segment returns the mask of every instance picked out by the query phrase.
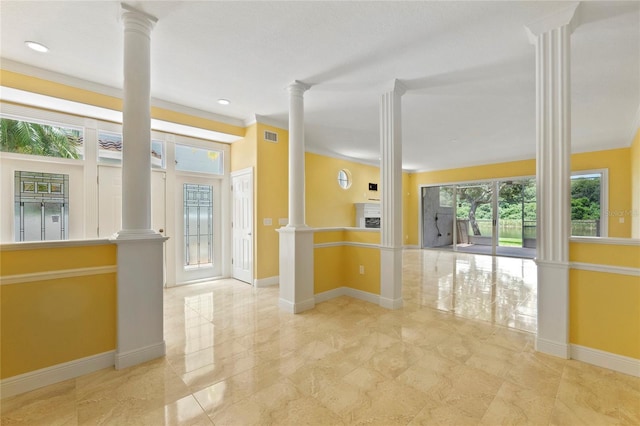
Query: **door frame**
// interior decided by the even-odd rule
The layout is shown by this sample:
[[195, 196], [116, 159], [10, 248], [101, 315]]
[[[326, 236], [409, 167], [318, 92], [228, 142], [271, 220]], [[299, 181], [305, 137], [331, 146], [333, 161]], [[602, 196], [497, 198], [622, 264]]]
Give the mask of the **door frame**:
[[[234, 178], [245, 175], [249, 175], [251, 184], [250, 211], [251, 216], [250, 221], [252, 225], [251, 246], [251, 257], [252, 265], [250, 273], [250, 279], [249, 284], [254, 286], [255, 258], [255, 243], [256, 239], [255, 235], [256, 229], [255, 223], [254, 198], [255, 194], [254, 181], [254, 176], [253, 167], [249, 167], [247, 168], [231, 172], [230, 177], [230, 189], [233, 182]], [[230, 217], [232, 221], [235, 216], [235, 204], [233, 201], [233, 191], [231, 190], [229, 194], [229, 203], [231, 207]], [[233, 230], [231, 225], [232, 238], [231, 239], [231, 253], [235, 252], [233, 236]], [[231, 276], [234, 278], [233, 274], [233, 265], [231, 265]]]

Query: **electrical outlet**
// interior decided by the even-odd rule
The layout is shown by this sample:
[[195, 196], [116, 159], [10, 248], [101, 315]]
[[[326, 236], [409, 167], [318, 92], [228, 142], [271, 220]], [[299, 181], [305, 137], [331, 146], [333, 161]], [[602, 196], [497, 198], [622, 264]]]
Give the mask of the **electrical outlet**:
[[624, 217], [620, 217], [619, 219], [619, 223], [624, 223], [625, 221]]
[[364, 265], [360, 265], [359, 268], [359, 272], [360, 274], [364, 274]]

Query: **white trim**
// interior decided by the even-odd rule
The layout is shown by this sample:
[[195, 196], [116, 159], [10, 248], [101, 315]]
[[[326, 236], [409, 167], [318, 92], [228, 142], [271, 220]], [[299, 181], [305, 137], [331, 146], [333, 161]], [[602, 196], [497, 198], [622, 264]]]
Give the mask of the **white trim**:
[[117, 273], [118, 270], [116, 265], [105, 266], [81, 268], [51, 271], [23, 274], [10, 275], [0, 277], [0, 285], [6, 285], [50, 280], [68, 278], [72, 277], [91, 276], [112, 273]]
[[257, 123], [263, 124], [283, 130], [288, 131], [288, 119], [286, 122], [270, 117], [263, 115], [255, 114], [250, 116], [243, 121], [243, 124], [245, 128]]
[[346, 295], [345, 291], [346, 287], [338, 287], [338, 288], [315, 294], [314, 297], [315, 303], [319, 303], [323, 302], [339, 297]]
[[570, 268], [573, 269], [582, 270], [615, 274], [635, 276], [640, 276], [640, 268], [626, 267], [606, 265], [585, 263], [579, 262], [570, 262]]
[[[99, 94], [122, 99], [123, 95], [123, 89], [97, 83], [63, 74], [11, 60], [2, 58], [2, 68], [8, 71], [25, 75], [93, 92]], [[161, 108], [196, 117], [219, 122], [225, 124], [240, 127], [245, 127], [243, 120], [236, 118], [222, 115], [166, 101], [156, 98], [151, 98], [151, 106]]]
[[71, 379], [103, 369], [114, 365], [114, 357], [115, 351], [110, 351], [82, 358], [11, 377], [0, 380], [0, 394], [4, 398], [30, 391], [45, 386]]
[[601, 214], [600, 219], [600, 237], [596, 238], [607, 238], [608, 234], [609, 218], [608, 211], [609, 213], [609, 177], [608, 168], [604, 168], [600, 169], [572, 170], [570, 174], [570, 180], [575, 176], [594, 174], [600, 174], [601, 177], [600, 182], [600, 210]]
[[420, 249], [420, 246], [418, 245], [403, 245], [402, 249]]
[[324, 232], [345, 231], [368, 232], [380, 232], [380, 228], [372, 228], [350, 227], [326, 227], [324, 228], [313, 228], [314, 233], [315, 232]]
[[253, 283], [254, 287], [258, 288], [262, 288], [277, 285], [279, 285], [280, 279], [279, 275], [277, 276], [273, 276], [265, 278], [258, 279], [254, 279]]
[[605, 237], [570, 237], [570, 243], [583, 243], [594, 244], [615, 245], [640, 246], [640, 239], [623, 238]]
[[279, 298], [278, 304], [279, 308], [286, 312], [295, 314], [309, 310], [315, 308], [315, 299], [313, 298], [297, 303], [293, 303], [283, 298]]
[[116, 351], [115, 356], [115, 368], [119, 370], [132, 366], [140, 364], [147, 361], [165, 356], [166, 352], [166, 345], [164, 339], [162, 342], [126, 352], [120, 352]]
[[535, 262], [537, 266], [541, 266], [546, 267], [560, 269], [564, 270], [569, 269], [570, 265], [569, 262], [553, 261], [542, 260], [537, 258], [534, 258], [534, 262]]
[[604, 351], [575, 344], [570, 344], [571, 358], [580, 361], [619, 372], [637, 377], [640, 377], [640, 360], [633, 358]]
[[371, 303], [376, 304], [380, 304], [380, 296], [376, 294], [363, 291], [346, 286], [342, 286], [337, 288], [320, 293], [314, 295], [315, 303], [319, 303], [343, 296], [346, 296], [365, 301]]
[[381, 297], [379, 295], [361, 290], [348, 287], [343, 287], [344, 289], [345, 295], [351, 297], [371, 303], [376, 304], [380, 304]]
[[380, 248], [379, 244], [366, 243], [356, 242], [329, 242], [327, 243], [320, 243], [314, 244], [314, 249], [317, 248], [335, 247], [342, 246], [364, 247], [367, 248]]
[[566, 343], [557, 342], [537, 337], [535, 343], [535, 349], [536, 351], [551, 355], [565, 359], [570, 359], [570, 345]]
[[108, 245], [113, 243], [107, 238], [102, 239], [76, 240], [41, 241], [23, 242], [0, 244], [0, 251], [10, 251], [23, 250], [57, 248], [84, 246]]
[[381, 296], [379, 298], [379, 305], [384, 308], [394, 310], [402, 308], [403, 304], [403, 299], [401, 298], [395, 299], [385, 298]]

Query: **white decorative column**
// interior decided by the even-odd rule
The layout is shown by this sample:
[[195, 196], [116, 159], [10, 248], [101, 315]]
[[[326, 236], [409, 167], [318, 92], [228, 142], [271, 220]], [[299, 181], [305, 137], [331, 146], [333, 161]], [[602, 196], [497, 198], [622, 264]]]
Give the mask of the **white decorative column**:
[[575, 13], [579, 3], [571, 3], [567, 7], [551, 16], [527, 26], [531, 42], [535, 45], [536, 65], [536, 124], [537, 232], [538, 326], [536, 345], [538, 351], [565, 358], [570, 357], [569, 334], [569, 249], [570, 225], [570, 161], [571, 147], [570, 36], [575, 24]]
[[289, 118], [289, 194], [288, 205], [289, 224], [285, 227], [279, 229], [279, 289], [280, 293], [279, 304], [280, 308], [288, 312], [298, 313], [315, 307], [314, 294], [313, 230], [305, 224], [305, 184], [304, 109], [304, 92], [311, 87], [299, 81], [295, 81], [288, 86], [290, 99]]
[[163, 244], [166, 239], [151, 229], [151, 218], [150, 109], [150, 33], [157, 19], [122, 3], [122, 21], [124, 25], [124, 95], [123, 104], [122, 223], [123, 229], [117, 233], [113, 240], [118, 246], [118, 284], [117, 341], [115, 365], [118, 370], [166, 355], [163, 333]]
[[402, 174], [401, 96], [406, 92], [406, 87], [398, 80], [394, 80], [392, 89], [381, 96], [380, 111], [381, 168], [381, 241], [380, 254], [381, 270], [380, 281], [380, 306], [391, 309], [398, 309], [402, 307]]

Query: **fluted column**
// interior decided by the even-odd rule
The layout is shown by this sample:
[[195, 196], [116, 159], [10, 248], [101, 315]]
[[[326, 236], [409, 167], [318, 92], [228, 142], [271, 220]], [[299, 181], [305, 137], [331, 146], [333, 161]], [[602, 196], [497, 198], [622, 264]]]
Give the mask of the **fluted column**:
[[387, 308], [396, 309], [402, 307], [402, 168], [401, 97], [406, 92], [406, 88], [399, 80], [395, 80], [391, 89], [381, 96], [380, 107], [381, 174], [381, 259], [381, 288], [380, 305]]
[[315, 307], [313, 276], [314, 272], [313, 245], [313, 230], [305, 224], [305, 198], [304, 171], [305, 167], [304, 128], [304, 92], [311, 87], [299, 81], [295, 81], [288, 86], [290, 99], [289, 122], [289, 224], [285, 227], [279, 229], [279, 307], [287, 312], [298, 313]]
[[570, 35], [576, 23], [575, 15], [579, 3], [571, 3], [566, 7], [550, 16], [527, 26], [531, 42], [535, 45], [536, 71], [536, 148], [537, 216], [538, 321], [536, 350], [565, 358], [569, 358], [569, 257], [570, 217], [570, 166], [571, 144]]
[[150, 212], [151, 200], [150, 125], [150, 33], [156, 18], [122, 3], [122, 20], [124, 27], [124, 95], [123, 112], [122, 221], [123, 229], [118, 232], [113, 240], [118, 245], [117, 258], [117, 337], [115, 365], [118, 370], [166, 355], [166, 347], [163, 332], [163, 244], [166, 239], [151, 229]]

